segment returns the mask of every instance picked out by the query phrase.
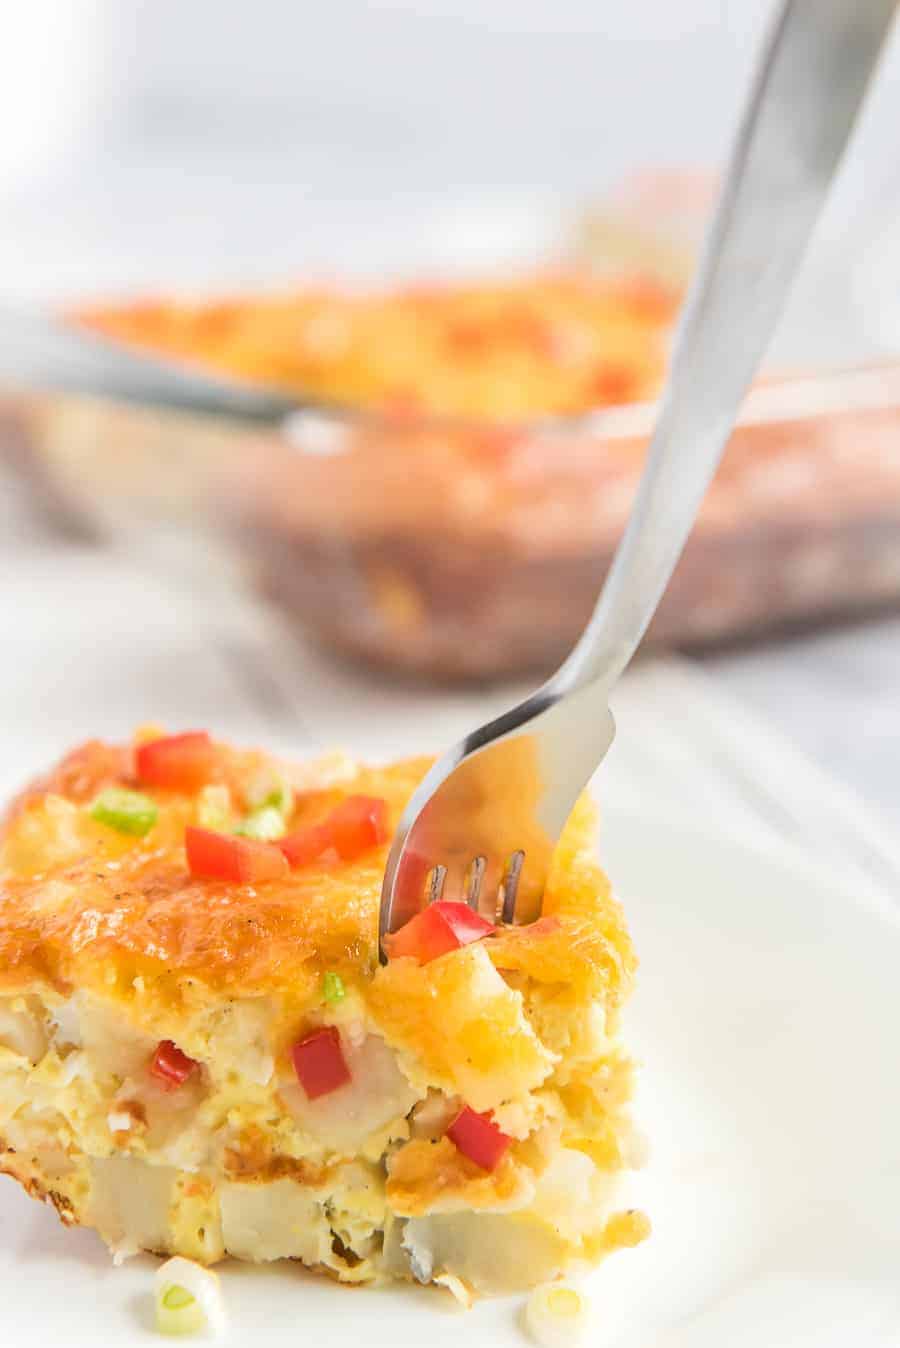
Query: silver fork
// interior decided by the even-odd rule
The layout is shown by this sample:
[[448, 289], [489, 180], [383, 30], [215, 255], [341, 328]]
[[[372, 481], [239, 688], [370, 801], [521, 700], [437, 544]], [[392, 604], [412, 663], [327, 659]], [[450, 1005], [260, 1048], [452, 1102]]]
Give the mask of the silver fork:
[[380, 939], [397, 930], [425, 904], [442, 897], [462, 900], [493, 920], [531, 922], [539, 915], [552, 852], [577, 798], [607, 753], [615, 733], [608, 695], [634, 653], [666, 587], [734, 423], [737, 410], [765, 349], [833, 177], [896, 7], [893, 0], [784, 0], [760, 59], [703, 256], [679, 325], [671, 366], [636, 503], [593, 615], [574, 651], [549, 682], [523, 703], [466, 736], [431, 769], [404, 813], [388, 859], [381, 900]]

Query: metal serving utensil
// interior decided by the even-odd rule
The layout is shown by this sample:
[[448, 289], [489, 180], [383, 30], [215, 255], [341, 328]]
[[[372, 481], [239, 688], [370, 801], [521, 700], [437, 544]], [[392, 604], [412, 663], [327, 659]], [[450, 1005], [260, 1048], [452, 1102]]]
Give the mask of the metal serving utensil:
[[399, 928], [427, 903], [442, 897], [463, 900], [493, 920], [531, 922], [539, 915], [553, 849], [579, 794], [606, 755], [615, 734], [608, 694], [634, 653], [666, 587], [736, 419], [737, 411], [764, 351], [829, 188], [894, 13], [894, 0], [784, 0], [761, 56], [703, 256], [677, 330], [671, 366], [637, 499], [595, 610], [578, 644], [556, 674], [529, 699], [470, 734], [446, 753], [427, 775], [403, 815], [388, 860], [381, 899], [380, 940]]
[[228, 416], [253, 422], [277, 422], [297, 412], [298, 400], [274, 387], [208, 371], [188, 361], [176, 361], [122, 345], [101, 334], [92, 333], [60, 317], [4, 304], [0, 309], [0, 382], [14, 386], [31, 385], [41, 388], [108, 397], [145, 404]]

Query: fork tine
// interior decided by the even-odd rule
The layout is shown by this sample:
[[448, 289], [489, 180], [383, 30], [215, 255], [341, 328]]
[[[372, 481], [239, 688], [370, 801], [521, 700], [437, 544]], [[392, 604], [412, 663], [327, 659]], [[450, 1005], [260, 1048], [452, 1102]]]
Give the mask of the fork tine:
[[442, 893], [447, 873], [447, 868], [439, 864], [432, 869], [430, 876], [428, 893], [426, 903], [431, 904], [440, 900]]
[[[380, 959], [387, 960], [384, 938], [406, 925], [430, 900], [472, 901], [472, 858], [484, 857], [485, 867], [477, 892], [477, 911], [492, 922], [527, 924], [539, 918], [553, 850], [579, 792], [613, 741], [614, 725], [610, 712], [586, 717], [578, 697], [559, 697], [548, 705], [540, 692], [524, 705], [462, 740], [427, 774], [409, 802], [397, 828], [385, 869], [379, 918]], [[524, 867], [514, 848], [528, 857]]]
[[467, 873], [464, 900], [471, 909], [478, 911], [479, 898], [485, 874], [487, 862], [485, 856], [476, 856], [471, 863]]
[[524, 860], [524, 853], [521, 849], [511, 855], [508, 861], [500, 888], [501, 896], [501, 919], [504, 924], [511, 925], [515, 920], [516, 899], [520, 874]]

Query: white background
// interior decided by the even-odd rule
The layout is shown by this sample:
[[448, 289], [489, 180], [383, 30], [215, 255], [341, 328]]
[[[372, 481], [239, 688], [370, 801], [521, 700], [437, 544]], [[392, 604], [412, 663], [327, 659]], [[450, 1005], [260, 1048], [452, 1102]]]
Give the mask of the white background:
[[[722, 155], [757, 43], [772, 6], [767, 0], [554, 0], [328, 0], [187, 0], [0, 0], [0, 297], [177, 281], [198, 285], [327, 270], [342, 273], [500, 256], [527, 249], [552, 205], [596, 197], [633, 170], [653, 166], [715, 166]], [[856, 266], [862, 241], [892, 220], [900, 195], [895, 129], [900, 119], [900, 38], [895, 37], [852, 158], [823, 229], [822, 245]]]

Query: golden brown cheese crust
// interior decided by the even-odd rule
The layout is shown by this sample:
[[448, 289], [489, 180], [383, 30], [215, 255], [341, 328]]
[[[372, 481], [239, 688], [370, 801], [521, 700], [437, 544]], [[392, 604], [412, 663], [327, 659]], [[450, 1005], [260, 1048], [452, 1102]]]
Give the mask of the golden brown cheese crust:
[[[46, 979], [59, 988], [101, 981], [108, 994], [111, 970], [123, 988], [137, 975], [153, 978], [176, 999], [179, 981], [189, 975], [218, 990], [239, 989], [242, 993], [292, 989], [326, 969], [347, 971], [351, 978], [372, 969], [376, 953], [377, 913], [386, 848], [377, 848], [355, 863], [311, 863], [276, 883], [247, 886], [193, 879], [187, 871], [183, 842], [184, 826], [195, 821], [193, 797], [139, 787], [158, 802], [159, 822], [143, 839], [126, 838], [84, 816], [76, 822], [87, 854], [54, 861], [55, 836], [42, 853], [42, 831], [53, 832], [45, 812], [60, 797], [82, 807], [110, 784], [134, 785], [127, 751], [90, 741], [24, 794], [11, 812], [3, 834], [7, 867], [0, 891], [0, 981], [6, 988]], [[358, 792], [386, 798], [394, 823], [426, 765], [416, 762], [381, 771], [360, 769], [337, 791], [326, 780], [300, 794], [291, 827], [321, 819], [343, 794]], [[244, 785], [265, 758], [222, 749], [222, 766], [215, 779], [229, 785], [240, 802]], [[35, 851], [21, 864], [31, 832]]]
[[[56, 769], [27, 790], [11, 810], [0, 839], [0, 985], [9, 990], [44, 981], [61, 990], [77, 985], [126, 996], [135, 976], [151, 982], [159, 999], [178, 1005], [186, 976], [218, 992], [285, 993], [295, 1002], [330, 969], [356, 983], [369, 980], [377, 965], [377, 916], [387, 843], [353, 862], [320, 861], [293, 871], [283, 880], [250, 886], [193, 879], [187, 871], [183, 842], [184, 826], [196, 820], [194, 797], [140, 787], [159, 804], [159, 821], [143, 839], [128, 838], [92, 821], [84, 808], [64, 824], [78, 833], [70, 848], [60, 847], [59, 800], [82, 808], [110, 784], [134, 785], [131, 751], [92, 740], [66, 757]], [[560, 848], [544, 906], [551, 919], [534, 928], [509, 930], [487, 944], [495, 966], [549, 982], [579, 982], [614, 1011], [629, 985], [635, 959], [620, 911], [585, 847], [592, 820], [586, 807], [577, 813]], [[358, 792], [387, 800], [392, 827], [429, 764], [420, 758], [381, 769], [360, 767], [336, 785], [326, 764], [320, 781], [307, 775], [290, 827], [321, 819], [345, 795]], [[267, 758], [221, 747], [217, 781], [227, 784], [238, 801]], [[435, 975], [417, 968], [405, 975], [419, 981]], [[384, 973], [387, 985], [399, 974], [390, 966]]]

